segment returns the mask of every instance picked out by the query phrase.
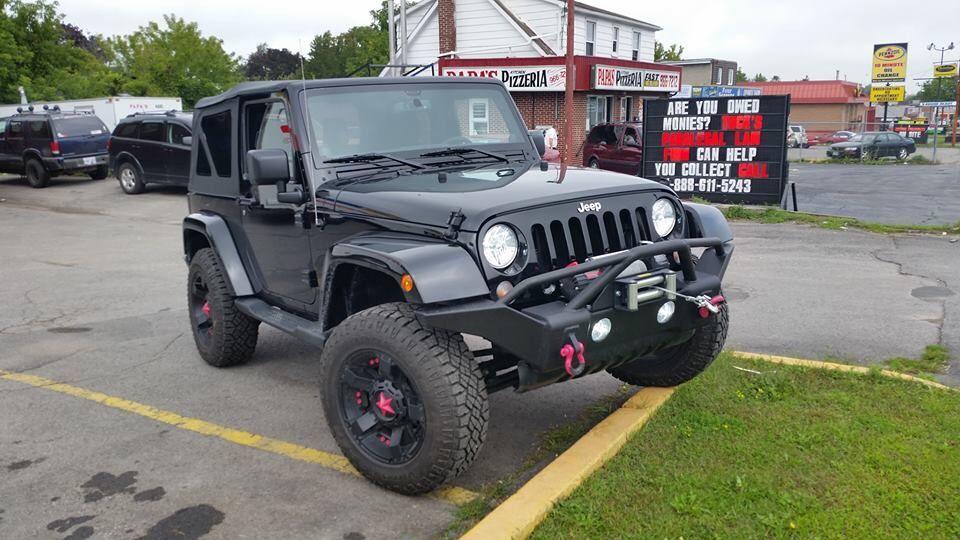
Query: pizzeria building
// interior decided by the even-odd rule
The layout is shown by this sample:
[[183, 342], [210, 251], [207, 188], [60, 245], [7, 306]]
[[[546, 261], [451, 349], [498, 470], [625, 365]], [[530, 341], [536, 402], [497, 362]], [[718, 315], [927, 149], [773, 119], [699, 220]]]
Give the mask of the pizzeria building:
[[[418, 69], [417, 74], [457, 77], [489, 77], [502, 81], [508, 88], [529, 129], [554, 127], [559, 132], [565, 120], [564, 95], [566, 88], [565, 45], [566, 41], [566, 2], [547, 0], [423, 0], [407, 10], [407, 25], [412, 28], [406, 40], [406, 55], [398, 44], [398, 57], [407, 65], [430, 65], [430, 69]], [[660, 27], [629, 16], [612, 12], [580, 2], [575, 3], [574, 61], [573, 148], [580, 149], [588, 131], [598, 123], [640, 121], [644, 100], [669, 97], [680, 90], [682, 68], [653, 62], [655, 35]], [[481, 103], [470, 108], [476, 125], [485, 125], [483, 118], [486, 113]], [[559, 140], [561, 152], [567, 141]]]

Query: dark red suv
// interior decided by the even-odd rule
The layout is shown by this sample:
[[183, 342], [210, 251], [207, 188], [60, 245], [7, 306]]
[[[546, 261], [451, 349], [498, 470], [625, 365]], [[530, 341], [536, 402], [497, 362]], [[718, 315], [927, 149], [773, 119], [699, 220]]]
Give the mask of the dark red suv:
[[642, 148], [640, 135], [641, 131], [640, 123], [604, 123], [596, 126], [590, 131], [584, 144], [583, 153], [583, 164], [588, 167], [605, 169], [633, 175], [639, 175], [641, 164]]

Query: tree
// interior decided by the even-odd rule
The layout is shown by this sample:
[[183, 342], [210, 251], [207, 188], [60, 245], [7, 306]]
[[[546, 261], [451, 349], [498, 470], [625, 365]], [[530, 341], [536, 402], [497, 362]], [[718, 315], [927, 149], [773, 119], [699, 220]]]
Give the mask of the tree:
[[668, 61], [677, 61], [682, 59], [681, 57], [685, 47], [675, 44], [671, 44], [669, 48], [665, 48], [661, 42], [655, 42], [654, 53], [654, 58], [655, 62]]
[[117, 79], [93, 54], [75, 45], [74, 38], [65, 33], [61, 15], [56, 12], [56, 4], [41, 0], [32, 2], [0, 0], [0, 99], [4, 102], [19, 102], [18, 86], [23, 86], [31, 100], [68, 99], [110, 94], [115, 89]]
[[155, 22], [151, 22], [130, 35], [111, 38], [105, 43], [108, 56], [109, 65], [123, 76], [122, 90], [135, 95], [169, 95], [182, 97], [185, 107], [192, 107], [200, 98], [221, 93], [241, 79], [238, 60], [224, 50], [220, 38], [202, 36], [197, 24], [172, 15], [165, 15], [163, 27]]
[[744, 72], [738, 67], [735, 74], [735, 82], [747, 82], [750, 80], [749, 79], [745, 72]]
[[770, 80], [773, 82], [777, 82], [781, 81], [781, 79], [779, 75], [773, 75]]
[[250, 54], [244, 66], [244, 73], [247, 79], [258, 80], [277, 80], [295, 78], [300, 78], [300, 55], [291, 52], [285, 48], [281, 49], [269, 48], [266, 43], [260, 43], [254, 52]]
[[914, 98], [923, 101], [953, 101], [956, 96], [956, 91], [958, 83], [958, 77], [949, 77], [951, 78], [935, 79], [924, 81]]
[[767, 78], [761, 73], [756, 73], [752, 79], [753, 82], [767, 82]]
[[[321, 78], [342, 77], [350, 74], [367, 63], [384, 64], [389, 58], [388, 31], [387, 27], [386, 2], [383, 2], [379, 10], [372, 10], [370, 14], [373, 21], [370, 25], [353, 27], [338, 35], [334, 35], [328, 31], [315, 37], [311, 43], [310, 52], [306, 61], [306, 69], [310, 77]], [[364, 70], [357, 75], [367, 75]]]

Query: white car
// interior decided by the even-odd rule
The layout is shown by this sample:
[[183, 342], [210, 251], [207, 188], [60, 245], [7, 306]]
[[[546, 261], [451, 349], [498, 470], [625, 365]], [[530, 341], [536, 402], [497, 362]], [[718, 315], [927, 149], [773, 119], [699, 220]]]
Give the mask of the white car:
[[809, 146], [807, 135], [803, 126], [797, 125], [788, 125], [787, 142], [788, 147], [797, 148], [799, 147], [808, 148]]

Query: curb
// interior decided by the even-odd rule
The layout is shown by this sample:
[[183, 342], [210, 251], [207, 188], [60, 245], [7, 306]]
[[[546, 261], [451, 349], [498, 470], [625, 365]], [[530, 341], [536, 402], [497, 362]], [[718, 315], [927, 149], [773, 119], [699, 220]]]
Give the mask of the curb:
[[[813, 360], [755, 353], [736, 351], [728, 351], [733, 355], [738, 357], [787, 365], [846, 372], [865, 374], [876, 368]], [[915, 382], [934, 388], [949, 390], [958, 390], [940, 383], [911, 375], [884, 369], [880, 369], [879, 373], [884, 376], [897, 379]]]
[[619, 409], [603, 420], [468, 531], [462, 538], [467, 540], [527, 538], [550, 511], [556, 502], [567, 496], [591, 474], [617, 453], [633, 433], [637, 432], [672, 395], [675, 388], [642, 388]]

